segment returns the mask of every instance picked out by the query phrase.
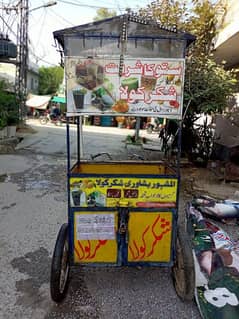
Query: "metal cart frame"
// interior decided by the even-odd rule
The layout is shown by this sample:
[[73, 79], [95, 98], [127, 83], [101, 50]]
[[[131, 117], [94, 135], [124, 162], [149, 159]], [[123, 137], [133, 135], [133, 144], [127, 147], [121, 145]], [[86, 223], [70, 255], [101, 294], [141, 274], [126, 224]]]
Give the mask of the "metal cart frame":
[[[62, 225], [57, 238], [52, 260], [51, 277], [50, 283], [52, 299], [56, 302], [60, 302], [67, 292], [69, 272], [72, 265], [102, 266], [161, 266], [172, 267], [176, 291], [182, 299], [189, 299], [193, 298], [194, 284], [193, 259], [186, 235], [177, 225], [178, 215], [179, 187], [180, 180], [179, 167], [181, 135], [181, 112], [178, 108], [180, 103], [182, 109], [182, 96], [178, 98], [175, 90], [168, 94], [176, 94], [174, 105], [168, 104], [166, 108], [153, 105], [156, 109], [155, 115], [178, 120], [178, 144], [177, 167], [175, 168], [160, 161], [155, 162], [135, 161], [118, 161], [102, 162], [86, 161], [81, 159], [82, 151], [81, 139], [82, 129], [82, 115], [87, 114], [91, 115], [95, 113], [96, 106], [92, 104], [92, 88], [102, 83], [102, 74], [107, 72], [112, 75], [114, 71], [116, 58], [111, 64], [104, 56], [104, 60], [90, 56], [85, 56], [86, 61], [82, 62], [77, 70], [77, 61], [76, 57], [66, 60], [68, 68], [73, 65], [75, 71], [66, 73], [68, 82], [73, 81], [76, 72], [79, 77], [78, 82], [88, 78], [84, 85], [91, 94], [90, 106], [86, 112], [82, 110], [82, 105], [76, 105], [82, 98], [82, 93], [78, 87], [75, 94], [71, 86], [70, 88], [68, 116], [77, 116], [77, 161], [71, 166], [70, 133], [70, 125], [68, 120], [66, 126], [67, 148], [67, 182], [68, 204], [68, 223]], [[53, 34], [64, 49], [65, 55], [72, 56], [77, 49], [77, 38], [88, 54], [86, 42], [88, 38], [99, 43], [100, 51], [104, 50], [103, 41], [109, 41], [110, 46], [118, 42], [118, 56], [119, 62], [117, 71], [119, 77], [126, 73], [126, 60], [128, 60], [127, 72], [136, 75], [142, 68], [143, 58], [140, 65], [135, 57], [127, 59], [127, 43], [134, 43], [137, 52], [138, 41], [146, 41], [145, 49], [147, 53], [149, 42], [152, 50], [158, 41], [164, 41], [169, 48], [167, 52], [173, 55], [170, 45], [179, 52], [177, 58], [170, 57], [172, 67], [167, 70], [168, 74], [182, 70], [186, 47], [195, 39], [191, 35], [179, 32], [175, 29], [165, 28], [151, 20], [143, 20], [134, 15], [127, 14], [91, 24], [58, 31]], [[129, 86], [135, 85], [137, 78], [131, 77], [127, 82], [127, 88], [123, 90], [120, 101], [126, 101], [122, 97], [128, 95], [128, 101], [132, 102], [131, 110], [137, 110], [135, 106], [141, 98], [140, 91], [136, 89], [129, 90]], [[127, 104], [115, 103], [113, 116], [118, 115], [123, 116], [127, 115], [140, 116], [140, 111], [126, 112], [119, 108]], [[111, 114], [106, 111], [107, 106], [102, 94], [101, 99], [101, 109], [96, 112], [98, 115]], [[165, 67], [167, 61], [162, 60], [158, 67], [157, 79], [165, 72], [158, 69]], [[149, 95], [152, 100], [159, 101], [160, 90]], [[180, 73], [179, 82], [182, 90], [183, 75]], [[75, 112], [73, 103], [70, 99], [75, 101], [75, 107], [79, 107], [77, 113]], [[153, 112], [146, 113], [142, 116], [155, 116]], [[146, 76], [145, 85], [150, 82], [150, 78]], [[96, 83], [92, 83], [92, 73]], [[107, 86], [106, 93], [110, 90]], [[140, 103], [139, 110], [143, 107]], [[78, 95], [76, 100], [74, 94]]]

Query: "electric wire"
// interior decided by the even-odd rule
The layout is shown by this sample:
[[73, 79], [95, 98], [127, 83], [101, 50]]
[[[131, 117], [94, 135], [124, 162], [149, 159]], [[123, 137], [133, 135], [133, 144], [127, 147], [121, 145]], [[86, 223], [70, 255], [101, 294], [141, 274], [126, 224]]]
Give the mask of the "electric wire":
[[17, 39], [17, 35], [15, 31], [10, 27], [2, 16], [0, 16], [1, 21], [2, 19], [3, 24], [7, 25], [6, 26]]
[[[104, 3], [107, 5], [103, 6], [92, 5], [73, 0], [58, 0], [57, 2], [61, 3], [80, 7], [84, 7], [93, 9], [97, 9], [104, 8], [114, 10], [116, 9], [121, 12], [122, 9], [126, 9], [119, 5], [121, 4], [115, 0], [112, 1], [115, 3], [110, 3], [105, 1], [101, 1], [99, 0], [98, 3]], [[42, 56], [37, 56], [39, 55], [35, 54], [36, 51], [30, 38], [29, 39], [29, 50], [32, 56], [33, 56], [39, 61], [41, 61], [50, 65], [54, 65], [54, 64], [50, 62], [45, 60]], [[51, 17], [53, 15], [58, 18], [61, 22], [64, 21], [67, 25], [68, 26], [74, 26], [74, 24], [66, 19], [66, 18], [55, 12], [52, 8], [48, 8], [47, 11], [51, 13]], [[41, 31], [38, 35], [37, 46], [39, 47], [40, 46], [43, 29], [43, 25], [45, 26], [47, 20], [46, 15], [46, 11], [45, 9], [44, 19], [41, 24], [42, 25], [41, 30]], [[15, 31], [14, 33], [13, 27], [14, 21], [12, 21], [10, 27], [8, 24], [4, 19], [0, 16], [4, 23], [12, 34], [17, 38], [17, 35]], [[13, 7], [13, 5], [18, 6], [22, 2], [20, 1], [9, 1], [6, 5], [10, 6], [10, 3]], [[32, 1], [29, 1], [30, 6], [32, 3]], [[42, 2], [43, 6], [46, 3]], [[41, 45], [43, 49], [44, 52], [44, 47]], [[125, 3], [127, 3], [127, 0], [125, 0]], [[38, 23], [39, 22], [39, 18], [37, 22]], [[43, 15], [42, 13], [41, 20]], [[46, 53], [44, 53], [45, 57]]]
[[46, 14], [47, 16], [46, 10], [42, 10], [44, 11], [44, 13], [41, 24], [40, 31], [38, 35], [38, 38], [36, 42], [36, 46], [39, 44], [41, 37], [43, 29], [44, 24], [45, 26]]
[[[31, 28], [32, 28], [41, 22], [40, 32], [38, 34], [38, 40], [33, 43], [32, 36], [29, 35], [29, 40], [30, 38], [29, 45], [29, 50], [32, 57], [33, 58], [35, 59], [36, 63], [38, 63], [40, 61], [51, 66], [55, 66], [56, 64], [50, 62], [45, 59], [46, 55], [47, 57], [46, 49], [42, 43], [41, 41], [42, 35], [42, 31], [43, 33], [45, 26], [46, 28], [47, 20], [48, 20], [47, 17], [49, 14], [49, 9], [51, 8], [44, 8], [44, 9], [39, 19], [35, 19], [34, 14], [31, 14], [31, 19], [34, 19], [35, 24], [31, 24]], [[41, 49], [42, 54], [38, 54], [34, 53], [37, 51], [40, 52], [39, 48], [40, 49]], [[43, 5], [46, 3], [42, 2], [42, 6]], [[38, 50], [36, 50], [36, 48], [37, 46]]]
[[[33, 41], [31, 41], [31, 55], [38, 61], [42, 61], [50, 65], [54, 65], [54, 64], [50, 62], [45, 60], [44, 58], [47, 54], [45, 51], [45, 49], [40, 40], [41, 40], [40, 38], [44, 29], [44, 28], [46, 25], [45, 21], [46, 19], [46, 15], [51, 16], [55, 19], [56, 17], [61, 23], [63, 19], [67, 26], [72, 25], [73, 27], [73, 24], [69, 21], [64, 18], [55, 12], [54, 11], [52, 8], [48, 8], [48, 10], [45, 10], [44, 20], [42, 21], [41, 25], [40, 32], [37, 43], [33, 44]], [[41, 46], [43, 52], [44, 53], [40, 56], [32, 53], [36, 52], [35, 47], [37, 46], [39, 50], [39, 46]]]
[[2, 15], [0, 16], [3, 22], [2, 25], [2, 30], [3, 34], [9, 35], [8, 34], [8, 30], [12, 28], [17, 16], [15, 12], [15, 14], [16, 15], [12, 16], [7, 12], [7, 7], [5, 4], [4, 6], [2, 1], [2, 6], [1, 11], [2, 11]]
[[[84, 7], [96, 9], [100, 9], [103, 8], [101, 9], [106, 8], [102, 6], [98, 6], [83, 4], [82, 2], [82, 4], [78, 2], [77, 3], [75, 2], [63, 0], [58, 0], [58, 1], [63, 3], [72, 5], [80, 7]], [[106, 9], [116, 9], [114, 8], [109, 8], [109, 7]]]
[[47, 9], [49, 10], [49, 12], [53, 13], [56, 17], [60, 19], [60, 21], [63, 21], [67, 23], [67, 26], [71, 25], [72, 26], [76, 25], [74, 24], [60, 15], [61, 14], [56, 13], [54, 9], [52, 8]]
[[[112, 6], [100, 6], [92, 5], [80, 2], [75, 0], [73, 3], [73, 0], [69, 1], [70, 0], [58, 0], [59, 3], [63, 3], [68, 4], [75, 6], [90, 8], [95, 9], [100, 9], [102, 8], [112, 10], [116, 10], [118, 8], [119, 11], [124, 10], [127, 8], [120, 6], [116, 5], [116, 6], [113, 4], [110, 5]], [[129, 6], [126, 6], [133, 10], [139, 10], [140, 7], [143, 7], [139, 5], [133, 7]]]

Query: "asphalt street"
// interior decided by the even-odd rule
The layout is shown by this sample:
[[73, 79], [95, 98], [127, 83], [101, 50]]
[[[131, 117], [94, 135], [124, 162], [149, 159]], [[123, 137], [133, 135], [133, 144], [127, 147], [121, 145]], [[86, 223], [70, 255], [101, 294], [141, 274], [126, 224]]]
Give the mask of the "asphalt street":
[[[11, 319], [15, 318], [24, 319], [74, 319], [78, 318], [93, 319], [169, 319], [177, 318], [184, 319], [199, 319], [200, 316], [195, 302], [182, 302], [176, 294], [173, 285], [170, 268], [98, 268], [76, 267], [71, 271], [69, 291], [65, 300], [58, 306], [50, 299], [49, 282], [51, 258], [59, 228], [67, 220], [66, 167], [66, 133], [65, 126], [59, 127], [52, 125], [40, 126], [37, 121], [28, 122], [37, 131], [33, 134], [25, 134], [23, 140], [18, 145], [15, 154], [0, 155], [0, 212], [1, 216], [0, 231], [0, 281], [0, 319]], [[117, 159], [125, 156], [129, 158], [139, 155], [147, 158], [150, 154], [138, 147], [125, 146], [124, 139], [134, 131], [116, 128], [84, 127], [84, 149], [83, 156], [87, 158], [101, 152], [107, 152]], [[76, 150], [74, 146], [76, 131], [74, 127], [71, 129], [73, 158], [76, 154]], [[153, 158], [156, 153], [150, 153]], [[157, 135], [150, 137], [156, 139]]]

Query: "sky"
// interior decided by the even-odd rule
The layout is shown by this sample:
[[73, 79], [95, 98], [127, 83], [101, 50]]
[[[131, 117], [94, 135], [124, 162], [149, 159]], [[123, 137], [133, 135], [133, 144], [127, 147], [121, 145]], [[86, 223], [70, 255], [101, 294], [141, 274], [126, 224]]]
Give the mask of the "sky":
[[[54, 46], [53, 32], [58, 30], [83, 24], [91, 22], [96, 15], [97, 8], [105, 7], [110, 10], [114, 10], [119, 14], [125, 13], [125, 9], [130, 7], [134, 12], [141, 7], [145, 7], [154, 1], [152, 0], [56, 0], [57, 4], [53, 6], [45, 8], [41, 7], [45, 4], [51, 2], [48, 0], [29, 0], [29, 38], [30, 42], [29, 47], [30, 57], [30, 61], [36, 63], [40, 66], [46, 66], [59, 65], [60, 61], [60, 54]], [[17, 19], [12, 10], [10, 15], [8, 17], [5, 9], [0, 12], [0, 31], [9, 28], [2, 22], [1, 14], [14, 31], [14, 35], [11, 30], [9, 34], [11, 40], [16, 43], [17, 23]], [[20, 0], [0, 0], [0, 7], [10, 7], [17, 4]], [[192, 1], [188, 0], [189, 7]]]
[[29, 27], [30, 49], [30, 59], [37, 63], [40, 67], [42, 65], [49, 66], [59, 64], [60, 60], [60, 55], [54, 46], [53, 31], [62, 29], [91, 22], [96, 15], [97, 7], [105, 7], [111, 10], [116, 10], [117, 14], [121, 14], [125, 13], [125, 8], [129, 7], [135, 10], [141, 7], [145, 7], [153, 1], [149, 0], [82, 0], [71, 0], [57, 1], [57, 4], [51, 7], [45, 8], [41, 8], [34, 10], [32, 10], [50, 1], [36, 0], [31, 0], [29, 3]]

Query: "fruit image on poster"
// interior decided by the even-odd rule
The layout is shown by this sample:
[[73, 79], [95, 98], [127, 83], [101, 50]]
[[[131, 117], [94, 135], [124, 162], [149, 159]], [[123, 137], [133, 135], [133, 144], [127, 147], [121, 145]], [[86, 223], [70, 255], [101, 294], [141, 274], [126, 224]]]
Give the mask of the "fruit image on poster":
[[88, 58], [66, 57], [67, 106], [67, 112], [69, 115], [78, 114], [103, 114], [120, 115], [120, 114], [137, 116], [141, 115], [148, 116], [158, 116], [162, 117], [166, 116], [174, 118], [181, 118], [182, 113], [184, 74], [184, 59], [152, 59], [140, 58], [136, 59], [130, 58], [124, 60], [121, 76], [119, 76], [120, 65], [119, 64], [119, 59], [114, 58], [110, 59], [106, 58]]

